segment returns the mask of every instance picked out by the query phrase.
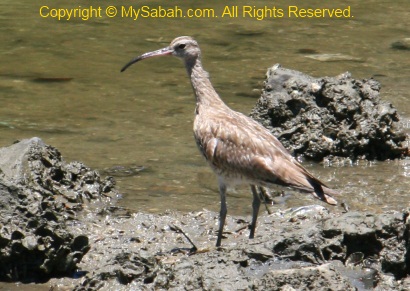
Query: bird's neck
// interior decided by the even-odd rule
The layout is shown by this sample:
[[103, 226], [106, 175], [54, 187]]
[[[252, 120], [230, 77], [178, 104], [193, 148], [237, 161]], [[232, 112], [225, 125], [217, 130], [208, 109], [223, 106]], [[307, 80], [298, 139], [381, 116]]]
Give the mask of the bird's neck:
[[201, 62], [199, 58], [186, 62], [186, 66], [196, 98], [197, 105], [212, 106], [218, 106], [225, 105], [223, 101], [222, 101], [212, 85], [209, 79], [209, 74], [203, 68]]

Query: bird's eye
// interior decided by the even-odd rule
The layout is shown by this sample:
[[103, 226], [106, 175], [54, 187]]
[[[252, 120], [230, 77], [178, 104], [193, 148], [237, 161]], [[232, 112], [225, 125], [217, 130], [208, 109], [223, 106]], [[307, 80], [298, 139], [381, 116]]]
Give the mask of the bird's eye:
[[186, 46], [186, 44], [181, 44], [177, 47], [180, 49], [184, 49]]

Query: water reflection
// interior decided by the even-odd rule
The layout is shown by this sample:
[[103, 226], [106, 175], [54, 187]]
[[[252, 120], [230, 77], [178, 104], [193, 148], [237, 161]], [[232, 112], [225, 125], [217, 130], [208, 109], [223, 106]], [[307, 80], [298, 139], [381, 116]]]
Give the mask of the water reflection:
[[[124, 196], [122, 203], [136, 210], [161, 212], [169, 208], [185, 211], [204, 209], [219, 210], [219, 202], [216, 180], [197, 151], [192, 135], [194, 100], [191, 88], [182, 64], [177, 59], [167, 58], [143, 62], [125, 74], [120, 74], [119, 69], [131, 58], [141, 53], [163, 47], [177, 35], [191, 35], [197, 38], [202, 48], [204, 67], [210, 72], [213, 84], [222, 97], [233, 109], [247, 113], [253, 107], [267, 68], [275, 63], [315, 76], [334, 76], [349, 70], [357, 79], [375, 76], [382, 84], [382, 98], [393, 103], [405, 117], [410, 115], [408, 75], [410, 71], [408, 51], [391, 49], [391, 43], [409, 37], [407, 27], [406, 0], [386, 4], [380, 0], [352, 5], [353, 19], [266, 19], [262, 21], [241, 18], [221, 19], [146, 19], [139, 21], [117, 18], [64, 21], [40, 18], [37, 11], [40, 5], [32, 1], [24, 0], [19, 2], [5, 1], [0, 5], [3, 13], [0, 19], [0, 56], [3, 64], [0, 70], [0, 123], [1, 145], [7, 145], [18, 139], [38, 136], [59, 149], [67, 160], [81, 160], [89, 166], [102, 170], [116, 166], [138, 165], [148, 169], [135, 175], [117, 177], [118, 185]], [[351, 208], [375, 211], [386, 209], [401, 209], [409, 204], [409, 160], [337, 167], [326, 167], [305, 162], [306, 166], [322, 180], [344, 192], [344, 198]], [[228, 195], [230, 214], [251, 214], [251, 197], [248, 188], [244, 187]], [[317, 203], [309, 196], [292, 193], [283, 208]], [[197, 7], [223, 8], [223, 2], [196, 3]], [[348, 56], [336, 61], [328, 61], [322, 57], [331, 55]], [[78, 4], [68, 0], [60, 0], [59, 6], [73, 7]], [[252, 1], [252, 5], [264, 7], [267, 1]], [[333, 1], [333, 6], [346, 6], [345, 1]], [[287, 6], [288, 1], [275, 1], [276, 6]], [[309, 1], [311, 6], [321, 6], [323, 1]], [[128, 1], [116, 1], [115, 5], [129, 5]], [[243, 1], [236, 1], [237, 5], [248, 5]], [[188, 8], [189, 3], [180, 3], [181, 7]], [[313, 54], [323, 56], [319, 59], [311, 58]], [[153, 1], [149, 5], [165, 4]]]

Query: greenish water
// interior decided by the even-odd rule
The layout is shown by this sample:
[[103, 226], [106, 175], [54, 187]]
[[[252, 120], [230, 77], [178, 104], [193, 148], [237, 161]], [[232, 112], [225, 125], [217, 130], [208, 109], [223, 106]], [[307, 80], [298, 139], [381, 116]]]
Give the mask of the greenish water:
[[[0, 144], [5, 147], [15, 140], [37, 136], [60, 150], [67, 161], [78, 160], [101, 171], [114, 166], [145, 166], [145, 170], [138, 175], [117, 178], [119, 188], [123, 195], [122, 204], [139, 211], [162, 212], [167, 209], [190, 211], [205, 209], [219, 210], [219, 198], [216, 180], [197, 150], [192, 135], [194, 100], [192, 90], [181, 61], [171, 58], [152, 59], [140, 63], [121, 74], [119, 69], [132, 58], [142, 53], [164, 47], [176, 36], [193, 35], [201, 45], [204, 65], [211, 75], [214, 86], [229, 106], [247, 114], [256, 102], [266, 69], [276, 63], [315, 76], [332, 76], [348, 71], [357, 79], [374, 77], [382, 83], [382, 98], [393, 103], [404, 118], [403, 126], [409, 128], [410, 104], [410, 51], [390, 49], [393, 42], [410, 36], [408, 25], [410, 3], [406, 0], [388, 2], [380, 0], [362, 2], [344, 1], [332, 1], [331, 9], [350, 5], [352, 18], [332, 18], [320, 19], [287, 17], [267, 18], [259, 21], [254, 17], [182, 18], [140, 18], [136, 21], [123, 17], [95, 17], [85, 21], [80, 18], [64, 20], [40, 16], [40, 7], [44, 6], [42, 14], [50, 13], [52, 8], [86, 8], [91, 5], [67, 0], [38, 2], [26, 1], [2, 1], [0, 20]], [[320, 165], [305, 163], [310, 170], [327, 183], [342, 190], [350, 207], [365, 210], [399, 209], [409, 206], [410, 161], [369, 163], [365, 165], [325, 168]], [[118, 8], [148, 4], [150, 7], [178, 5], [184, 12], [191, 8], [213, 9], [221, 15], [226, 4], [215, 1], [200, 2], [120, 1], [93, 1], [92, 5], [103, 10], [111, 4]], [[229, 214], [249, 215], [251, 210], [251, 195], [245, 187], [228, 195]], [[341, 54], [346, 57], [339, 61], [321, 61], [310, 58], [304, 52], [314, 52], [318, 54]], [[317, 202], [307, 196], [295, 195], [282, 207], [298, 206]], [[291, 3], [287, 1], [276, 1], [269, 4], [285, 11]], [[310, 4], [305, 7], [322, 7], [324, 1], [303, 1]], [[251, 1], [254, 8], [264, 8], [266, 1]], [[236, 0], [235, 4], [240, 10], [248, 2]]]

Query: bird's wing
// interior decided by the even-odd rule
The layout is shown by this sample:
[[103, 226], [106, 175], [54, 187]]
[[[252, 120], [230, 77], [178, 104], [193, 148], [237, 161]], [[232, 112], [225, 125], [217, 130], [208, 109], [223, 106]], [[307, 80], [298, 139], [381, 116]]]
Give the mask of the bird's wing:
[[[228, 176], [234, 174], [243, 179], [268, 184], [277, 184], [285, 186], [290, 186], [305, 191], [316, 193], [316, 197], [326, 201], [325, 189], [330, 189], [323, 183], [317, 179], [298, 162], [294, 159], [278, 140], [265, 128], [257, 122], [242, 114], [233, 111], [229, 114], [224, 113], [220, 115], [216, 112], [209, 113], [210, 116], [204, 116], [201, 118], [196, 118], [194, 125], [194, 133], [198, 146], [205, 157], [217, 173]], [[327, 202], [332, 204], [330, 198]]]

